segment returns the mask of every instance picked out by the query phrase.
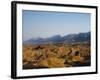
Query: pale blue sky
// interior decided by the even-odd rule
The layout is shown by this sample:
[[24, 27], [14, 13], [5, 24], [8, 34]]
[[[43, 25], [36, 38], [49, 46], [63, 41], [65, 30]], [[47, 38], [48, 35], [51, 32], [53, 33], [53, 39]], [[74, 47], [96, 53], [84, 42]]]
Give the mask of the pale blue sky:
[[55, 35], [59, 35], [63, 36], [69, 34], [82, 32], [86, 32], [90, 31], [90, 25], [91, 27], [90, 22], [91, 18], [89, 13], [77, 13], [65, 12], [67, 13], [61, 12], [51, 12], [39, 11], [27, 10], [23, 10], [22, 17], [23, 35], [23, 40], [27, 40], [33, 38], [44, 37], [42, 38], [50, 37]]

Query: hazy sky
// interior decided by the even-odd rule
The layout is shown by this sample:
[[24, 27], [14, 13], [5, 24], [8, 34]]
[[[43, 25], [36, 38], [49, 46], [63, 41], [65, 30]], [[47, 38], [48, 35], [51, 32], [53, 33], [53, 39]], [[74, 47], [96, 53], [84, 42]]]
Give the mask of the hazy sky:
[[73, 33], [86, 32], [90, 31], [90, 19], [91, 21], [90, 17], [91, 18], [89, 13], [77, 13], [65, 12], [67, 13], [61, 12], [51, 12], [39, 11], [23, 10], [22, 17], [23, 21], [22, 19], [23, 33], [23, 40], [27, 40], [31, 38], [43, 37], [44, 38], [49, 37], [55, 35], [60, 35], [62, 36]]

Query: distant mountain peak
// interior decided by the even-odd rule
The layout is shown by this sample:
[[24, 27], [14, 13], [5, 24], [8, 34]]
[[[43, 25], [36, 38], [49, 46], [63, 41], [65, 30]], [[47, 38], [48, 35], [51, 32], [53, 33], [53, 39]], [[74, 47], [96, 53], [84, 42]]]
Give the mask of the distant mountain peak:
[[39, 38], [33, 38], [23, 42], [25, 44], [41, 44], [52, 43], [56, 43], [60, 42], [64, 43], [62, 42], [67, 43], [80, 42], [85, 42], [90, 41], [91, 36], [91, 32], [85, 32], [85, 33], [71, 34], [65, 35], [67, 36], [55, 35], [51, 37], [45, 38], [37, 37]]

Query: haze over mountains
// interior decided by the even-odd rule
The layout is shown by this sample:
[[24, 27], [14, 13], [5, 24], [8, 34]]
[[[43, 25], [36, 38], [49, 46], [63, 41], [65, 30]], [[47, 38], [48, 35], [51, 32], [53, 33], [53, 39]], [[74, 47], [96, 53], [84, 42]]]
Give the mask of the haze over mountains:
[[91, 32], [85, 32], [85, 33], [71, 34], [69, 34], [65, 36], [55, 35], [51, 37], [45, 38], [36, 38], [38, 39], [34, 38], [36, 39], [33, 38], [23, 42], [23, 44], [40, 44], [53, 43], [68, 43], [81, 42], [89, 42], [91, 39]]

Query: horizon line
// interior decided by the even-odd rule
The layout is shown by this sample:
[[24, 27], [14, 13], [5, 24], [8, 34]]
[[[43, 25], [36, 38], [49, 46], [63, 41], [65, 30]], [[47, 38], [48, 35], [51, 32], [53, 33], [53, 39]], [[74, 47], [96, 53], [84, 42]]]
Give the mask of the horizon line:
[[35, 37], [33, 38], [33, 37], [29, 39], [23, 41], [26, 41], [31, 39], [36, 39], [43, 38], [44, 39], [49, 38], [54, 36], [58, 36], [62, 37], [70, 35], [74, 35], [75, 34], [76, 35], [82, 33], [87, 33], [92, 31], [87, 31], [85, 32], [73, 33], [69, 33], [65, 35], [58, 34], [46, 37]]

